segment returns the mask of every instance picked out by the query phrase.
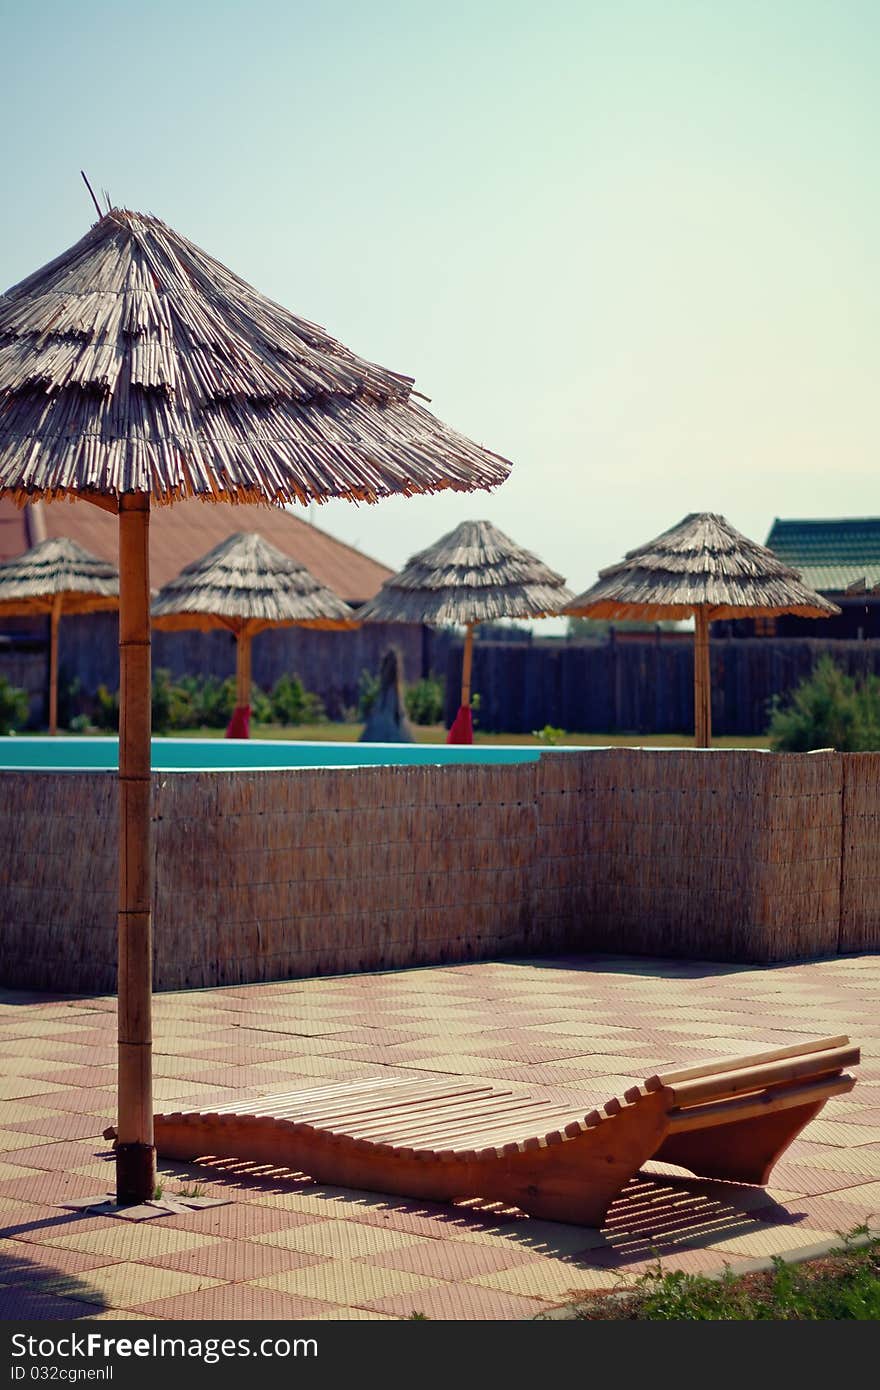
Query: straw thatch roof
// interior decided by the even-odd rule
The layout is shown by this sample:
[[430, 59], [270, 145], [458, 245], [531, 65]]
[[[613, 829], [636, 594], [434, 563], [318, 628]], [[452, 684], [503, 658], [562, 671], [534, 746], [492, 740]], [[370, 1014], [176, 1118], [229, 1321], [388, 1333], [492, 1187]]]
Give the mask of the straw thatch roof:
[[799, 582], [799, 574], [777, 558], [772, 552], [742, 535], [719, 514], [699, 513], [690, 515], [652, 541], [628, 553], [623, 561], [601, 571], [597, 583], [566, 606], [564, 613], [606, 619], [651, 619], [688, 617], [698, 608], [707, 608], [709, 620], [788, 613], [822, 618], [840, 612], [836, 606]]
[[165, 629], [197, 628], [205, 631], [220, 625], [236, 630], [246, 624], [252, 632], [264, 626], [297, 625], [329, 629], [356, 626], [355, 613], [334, 593], [323, 585], [304, 567], [281, 552], [257, 533], [241, 532], [227, 538], [202, 557], [186, 567], [161, 589], [151, 608], [155, 626]]
[[22, 500], [87, 493], [115, 500], [122, 492], [149, 492], [159, 504], [189, 496], [240, 502], [319, 501], [339, 496], [369, 502], [386, 495], [493, 487], [506, 478], [510, 464], [448, 428], [413, 400], [413, 380], [358, 358], [324, 331], [270, 301], [190, 242], [153, 217], [113, 208], [77, 244], [0, 297], [0, 488]]
[[439, 625], [479, 623], [504, 618], [542, 617], [556, 614], [571, 597], [562, 577], [486, 521], [466, 521], [409, 560], [403, 570], [386, 581], [375, 598], [359, 610], [359, 617], [368, 621], [427, 623]]
[[119, 588], [118, 570], [112, 564], [91, 554], [69, 538], [46, 539], [16, 558], [0, 563], [0, 613], [24, 616], [50, 611], [56, 597], [62, 598], [65, 613], [73, 613], [117, 608]]

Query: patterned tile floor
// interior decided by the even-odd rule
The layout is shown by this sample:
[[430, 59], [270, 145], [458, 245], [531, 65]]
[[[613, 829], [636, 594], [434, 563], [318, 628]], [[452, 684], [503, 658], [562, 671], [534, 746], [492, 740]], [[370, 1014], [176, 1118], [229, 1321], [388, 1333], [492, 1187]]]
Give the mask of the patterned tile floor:
[[340, 1078], [452, 1074], [518, 1082], [589, 1109], [659, 1068], [832, 1033], [847, 1033], [864, 1049], [855, 1092], [835, 1099], [781, 1158], [768, 1191], [692, 1178], [668, 1165], [648, 1165], [616, 1202], [602, 1231], [530, 1219], [515, 1211], [477, 1202], [443, 1206], [316, 1184], [299, 1174], [231, 1161], [195, 1168], [163, 1163], [162, 1180], [168, 1195], [199, 1182], [206, 1194], [231, 1198], [231, 1204], [138, 1224], [64, 1211], [59, 1203], [112, 1188], [112, 1156], [100, 1132], [114, 1118], [114, 999], [0, 994], [0, 1317], [11, 1319], [118, 1317], [156, 1319], [407, 1319], [414, 1311], [435, 1319], [524, 1319], [571, 1300], [581, 1291], [614, 1287], [661, 1259], [668, 1269], [715, 1271], [727, 1263], [811, 1245], [880, 1215], [880, 957], [842, 958], [766, 969], [606, 957], [494, 962], [163, 995], [155, 998], [155, 1088], [161, 1105], [238, 1098]]

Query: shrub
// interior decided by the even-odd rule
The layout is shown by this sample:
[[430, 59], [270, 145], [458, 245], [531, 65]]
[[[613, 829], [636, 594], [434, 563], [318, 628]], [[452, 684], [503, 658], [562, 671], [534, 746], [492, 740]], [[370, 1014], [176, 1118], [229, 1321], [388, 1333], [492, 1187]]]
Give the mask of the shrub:
[[224, 728], [231, 718], [235, 704], [236, 684], [234, 678], [230, 677], [223, 681], [214, 676], [202, 677], [185, 676], [181, 678], [178, 688], [187, 692], [189, 699], [189, 723], [175, 727], [193, 727]]
[[542, 729], [533, 731], [533, 736], [542, 742], [552, 746], [560, 744], [566, 736], [566, 730], [547, 724]]
[[363, 668], [358, 683], [358, 715], [361, 720], [367, 719], [379, 694], [380, 686], [379, 677]]
[[15, 731], [26, 723], [29, 715], [29, 701], [27, 693], [24, 689], [14, 686], [4, 677], [0, 676], [0, 734], [5, 735]]
[[118, 729], [119, 715], [119, 691], [111, 692], [102, 684], [96, 689], [95, 698], [94, 725], [100, 729], [116, 731]]
[[769, 734], [771, 747], [777, 751], [807, 751], [820, 748], [833, 748], [839, 751], [863, 751], [880, 748], [880, 679], [870, 674], [859, 682], [844, 672], [828, 654], [821, 657], [811, 675], [797, 687], [786, 703], [777, 698], [772, 702]]
[[302, 683], [298, 677], [285, 674], [277, 680], [271, 692], [272, 713], [277, 722], [288, 726], [303, 723], [303, 711], [306, 693]]
[[155, 671], [153, 676], [151, 696], [151, 728], [153, 733], [165, 733], [170, 726], [173, 700], [173, 690], [169, 671], [161, 668]]
[[272, 718], [281, 724], [294, 725], [325, 722], [327, 718], [326, 710], [323, 702], [319, 696], [306, 690], [298, 676], [282, 675], [271, 691]]
[[444, 702], [444, 687], [442, 681], [433, 677], [420, 680], [405, 690], [404, 701], [407, 714], [413, 723], [421, 725], [439, 724], [443, 720]]
[[252, 685], [250, 706], [252, 718], [255, 723], [266, 724], [273, 722], [274, 716], [272, 698], [257, 685]]

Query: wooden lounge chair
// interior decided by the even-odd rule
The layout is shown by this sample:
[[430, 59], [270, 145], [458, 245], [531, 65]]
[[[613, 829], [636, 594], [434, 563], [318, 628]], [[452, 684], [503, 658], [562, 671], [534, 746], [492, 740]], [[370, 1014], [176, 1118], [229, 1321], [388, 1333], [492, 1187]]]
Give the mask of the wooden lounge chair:
[[567, 1105], [460, 1078], [441, 1080], [377, 1079], [314, 1088], [205, 1110], [160, 1114], [155, 1117], [156, 1145], [162, 1156], [190, 1161], [210, 1155], [274, 1163], [334, 1184], [436, 1200], [478, 1197], [501, 1200], [542, 1218], [600, 1226], [615, 1196], [650, 1158], [672, 1162], [703, 1176], [762, 1185], [785, 1148], [832, 1096], [849, 1091], [856, 1083], [843, 1069], [860, 1058], [846, 1037], [835, 1037], [650, 1076], [639, 1086], [583, 1116]]

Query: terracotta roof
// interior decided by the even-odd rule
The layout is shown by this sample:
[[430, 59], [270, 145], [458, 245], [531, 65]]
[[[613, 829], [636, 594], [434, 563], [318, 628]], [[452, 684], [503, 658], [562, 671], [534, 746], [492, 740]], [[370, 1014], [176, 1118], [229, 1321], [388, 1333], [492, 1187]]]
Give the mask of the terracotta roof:
[[[157, 590], [178, 574], [182, 568], [231, 535], [247, 527], [258, 531], [272, 544], [305, 567], [346, 602], [358, 604], [372, 597], [393, 571], [290, 512], [275, 508], [218, 503], [209, 505], [198, 500], [187, 500], [170, 507], [155, 508], [151, 518], [151, 586]], [[86, 502], [38, 503], [20, 510], [10, 501], [0, 499], [0, 559], [17, 555], [44, 538], [67, 536], [95, 555], [118, 564], [118, 517]]]

